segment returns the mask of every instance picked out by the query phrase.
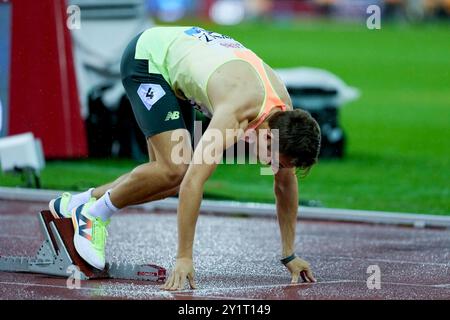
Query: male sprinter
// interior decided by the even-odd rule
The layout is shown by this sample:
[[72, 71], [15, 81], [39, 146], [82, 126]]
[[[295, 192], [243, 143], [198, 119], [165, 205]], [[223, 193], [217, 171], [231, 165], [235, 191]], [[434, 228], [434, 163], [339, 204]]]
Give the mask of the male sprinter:
[[[274, 186], [282, 244], [282, 261], [291, 274], [293, 283], [297, 283], [300, 275], [304, 281], [315, 282], [308, 263], [294, 255], [294, 245], [298, 203], [298, 188], [295, 168], [308, 169], [316, 162], [320, 146], [320, 128], [309, 114], [301, 110], [293, 110], [287, 90], [274, 71], [251, 51], [238, 42], [226, 36], [196, 27], [156, 27], [145, 31], [132, 40], [123, 55], [121, 66], [122, 81], [131, 104], [137, 121], [147, 140], [150, 162], [143, 164], [109, 184], [74, 195], [67, 193], [49, 203], [50, 209], [55, 217], [72, 217], [75, 230], [74, 243], [79, 255], [95, 268], [103, 269], [105, 265], [105, 245], [107, 234], [106, 229], [112, 215], [124, 207], [165, 198], [179, 193], [178, 222], [178, 252], [175, 266], [163, 289], [170, 290], [183, 289], [187, 279], [194, 289], [193, 247], [194, 233], [205, 182], [215, 169], [218, 161], [190, 161], [191, 157], [201, 160], [205, 146], [218, 150], [217, 156], [240, 139], [244, 130], [278, 129], [279, 139], [279, 169], [275, 175]], [[204, 113], [211, 116], [211, 121], [193, 154], [191, 143], [194, 115], [194, 103]], [[175, 146], [179, 147], [180, 140], [186, 153], [182, 164], [172, 158], [172, 151]], [[210, 138], [217, 132], [221, 133], [225, 143]], [[269, 151], [271, 134], [266, 134], [267, 143]], [[242, 129], [236, 134], [226, 129]], [[182, 139], [171, 139], [176, 136]]]

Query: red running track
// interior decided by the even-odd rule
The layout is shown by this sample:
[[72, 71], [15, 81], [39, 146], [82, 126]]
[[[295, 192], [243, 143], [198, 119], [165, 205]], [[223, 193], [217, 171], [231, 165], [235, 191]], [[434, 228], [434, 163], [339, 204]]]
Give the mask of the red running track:
[[[347, 223], [300, 221], [297, 233], [297, 248], [302, 257], [311, 263], [318, 283], [291, 285], [288, 273], [279, 262], [280, 242], [276, 219], [226, 217], [201, 214], [198, 224], [195, 251], [198, 290], [186, 290], [172, 293], [159, 290], [157, 283], [109, 280], [105, 281], [93, 280], [83, 282], [80, 290], [69, 290], [66, 286], [66, 280], [41, 275], [8, 273], [0, 272], [0, 299], [450, 299], [450, 230], [406, 228], [402, 227]], [[127, 261], [135, 263], [151, 262], [171, 269], [176, 251], [176, 216], [172, 213], [147, 213], [137, 209], [128, 209], [113, 218], [109, 231], [106, 258], [110, 261]], [[34, 255], [42, 240], [37, 223], [36, 213], [45, 208], [45, 204], [13, 201], [0, 201], [0, 255]], [[367, 268], [371, 265], [378, 265], [381, 271], [381, 289], [367, 289]]]

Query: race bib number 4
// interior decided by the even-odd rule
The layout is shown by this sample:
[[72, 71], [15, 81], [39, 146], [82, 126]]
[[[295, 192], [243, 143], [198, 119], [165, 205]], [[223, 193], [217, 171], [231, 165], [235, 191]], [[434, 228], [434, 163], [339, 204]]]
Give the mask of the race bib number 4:
[[137, 91], [138, 94], [145, 107], [150, 111], [150, 110], [154, 104], [162, 98], [165, 94], [165, 92], [163, 88], [158, 84], [140, 84], [140, 85]]

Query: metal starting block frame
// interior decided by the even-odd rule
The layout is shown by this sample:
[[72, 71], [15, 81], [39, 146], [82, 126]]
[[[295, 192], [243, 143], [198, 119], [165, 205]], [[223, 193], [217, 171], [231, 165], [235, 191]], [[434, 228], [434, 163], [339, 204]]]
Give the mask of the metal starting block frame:
[[86, 263], [78, 254], [73, 244], [74, 230], [72, 222], [70, 218], [60, 219], [55, 219], [49, 210], [39, 212], [38, 218], [41, 229], [44, 236], [44, 241], [38, 250], [35, 257], [4, 256], [0, 256], [0, 271], [9, 272], [14, 272], [35, 273], [67, 278], [72, 272], [68, 269], [73, 270], [74, 265], [80, 270], [80, 280], [99, 279], [114, 279], [147, 281], [164, 282], [166, 278], [166, 270], [162, 267], [151, 264], [135, 265], [127, 263], [107, 263], [104, 270], [99, 270]]

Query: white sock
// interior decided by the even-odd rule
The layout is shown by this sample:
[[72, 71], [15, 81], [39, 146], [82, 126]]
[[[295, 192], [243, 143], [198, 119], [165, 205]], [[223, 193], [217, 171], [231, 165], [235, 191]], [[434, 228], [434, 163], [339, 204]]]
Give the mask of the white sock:
[[92, 191], [95, 189], [93, 188], [90, 189], [84, 192], [78, 194], [72, 195], [71, 199], [68, 205], [68, 209], [70, 210], [88, 202], [92, 195]]
[[89, 212], [92, 216], [101, 218], [103, 221], [107, 221], [113, 214], [119, 210], [119, 209], [112, 204], [110, 197], [110, 191], [112, 190], [109, 190], [99, 199], [90, 207]]

